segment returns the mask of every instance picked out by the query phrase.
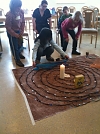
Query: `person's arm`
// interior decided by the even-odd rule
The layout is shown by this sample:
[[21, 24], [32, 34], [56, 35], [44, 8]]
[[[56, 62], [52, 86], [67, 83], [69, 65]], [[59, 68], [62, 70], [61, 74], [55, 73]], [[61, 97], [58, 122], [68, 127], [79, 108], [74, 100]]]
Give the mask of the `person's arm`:
[[11, 27], [12, 25], [12, 20], [13, 22], [12, 18], [12, 14], [10, 13], [6, 15], [5, 26], [7, 30], [7, 31], [10, 35], [14, 37], [19, 38], [19, 34], [18, 34], [15, 32], [14, 31]]
[[24, 13], [22, 10], [22, 21], [20, 29], [20, 35], [23, 35], [24, 31], [25, 24]]
[[78, 30], [76, 34], [76, 38], [78, 39], [81, 32], [82, 27], [82, 23], [79, 23], [78, 28]]
[[33, 32], [34, 30], [37, 34], [38, 32], [36, 29], [36, 18], [34, 18], [32, 19], [33, 27]]
[[65, 57], [65, 58], [69, 58], [63, 50], [53, 41], [53, 38], [50, 42], [50, 43], [55, 49], [58, 53], [61, 53], [59, 54]]
[[32, 56], [33, 66], [35, 66], [35, 62], [37, 53], [38, 47], [40, 46], [40, 42], [38, 40], [34, 45]]
[[49, 20], [50, 30], [52, 26], [52, 23], [51, 18], [47, 19]]
[[63, 36], [65, 39], [68, 39], [68, 34], [66, 30], [67, 28], [68, 23], [68, 19], [65, 19], [61, 24], [61, 28]]
[[32, 16], [33, 29], [37, 34], [38, 32], [36, 28], [36, 19], [38, 15], [37, 13], [39, 9], [35, 9]]
[[33, 26], [33, 30], [36, 31], [37, 31], [36, 28], [36, 18], [32, 18]]
[[49, 9], [46, 9], [45, 14], [46, 18], [49, 22], [50, 30], [52, 27], [52, 23], [51, 18], [51, 14]]

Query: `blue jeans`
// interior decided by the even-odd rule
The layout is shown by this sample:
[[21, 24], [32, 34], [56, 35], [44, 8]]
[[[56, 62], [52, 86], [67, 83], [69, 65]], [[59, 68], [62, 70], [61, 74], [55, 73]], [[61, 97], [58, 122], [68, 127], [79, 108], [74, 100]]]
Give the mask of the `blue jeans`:
[[[21, 45], [18, 44], [18, 39], [17, 38], [12, 36], [7, 32], [7, 34], [9, 41], [12, 54], [14, 57], [16, 61], [20, 60], [20, 55], [21, 49], [23, 45], [19, 44]], [[19, 34], [21, 32], [18, 31], [14, 31]]]

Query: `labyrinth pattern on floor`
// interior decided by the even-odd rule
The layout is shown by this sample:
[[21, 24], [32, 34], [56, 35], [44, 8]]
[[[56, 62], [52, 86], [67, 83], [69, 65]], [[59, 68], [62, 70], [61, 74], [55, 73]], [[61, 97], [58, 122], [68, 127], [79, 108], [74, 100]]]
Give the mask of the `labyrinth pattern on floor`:
[[[19, 87], [24, 94], [28, 103], [30, 110], [35, 121], [40, 120], [47, 117], [55, 114], [59, 112], [63, 111], [76, 107], [84, 105], [92, 101], [98, 101], [100, 97], [100, 69], [91, 67], [91, 66], [97, 58], [100, 59], [99, 57], [93, 54], [86, 58], [86, 56], [82, 56], [74, 58], [69, 59], [65, 64], [65, 73], [70, 75], [70, 77], [65, 77], [64, 79], [60, 79], [59, 75], [60, 73], [60, 69], [59, 65], [56, 66], [51, 69], [44, 69], [34, 70], [33, 66], [24, 68], [14, 69], [12, 70], [15, 78]], [[83, 87], [77, 88], [75, 88], [74, 83], [75, 76], [80, 74], [84, 75], [85, 81], [84, 79]]]

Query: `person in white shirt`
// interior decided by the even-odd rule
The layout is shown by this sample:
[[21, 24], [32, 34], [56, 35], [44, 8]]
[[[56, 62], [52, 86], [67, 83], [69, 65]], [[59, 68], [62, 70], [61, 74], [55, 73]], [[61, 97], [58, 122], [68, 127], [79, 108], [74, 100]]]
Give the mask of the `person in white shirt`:
[[33, 50], [32, 58], [33, 62], [33, 66], [36, 66], [34, 65], [39, 64], [42, 56], [46, 56], [46, 59], [49, 61], [54, 61], [54, 60], [51, 56], [51, 55], [54, 51], [54, 49], [62, 55], [63, 55], [63, 57], [67, 59], [69, 58], [63, 50], [53, 41], [52, 36], [52, 31], [48, 28], [43, 28], [40, 33], [38, 37], [36, 38], [34, 42], [35, 44]]

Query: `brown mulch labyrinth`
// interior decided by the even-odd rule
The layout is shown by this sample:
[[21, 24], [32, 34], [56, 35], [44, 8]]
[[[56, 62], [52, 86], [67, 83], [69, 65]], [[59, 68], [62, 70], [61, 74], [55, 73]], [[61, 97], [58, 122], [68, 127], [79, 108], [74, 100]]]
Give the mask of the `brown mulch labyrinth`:
[[[92, 68], [91, 65], [95, 60], [97, 56], [95, 55], [90, 55], [89, 59], [84, 56], [82, 56], [70, 59], [67, 61], [65, 69], [66, 74], [70, 74], [70, 78], [66, 78], [63, 80], [59, 78], [59, 65], [55, 67], [52, 69], [41, 69], [37, 71], [33, 71], [33, 67], [27, 67], [23, 68], [15, 69], [12, 70], [18, 84], [22, 92], [23, 92], [27, 99], [30, 109], [30, 110], [35, 121], [40, 120], [47, 117], [55, 114], [59, 112], [67, 110], [71, 108], [80, 106], [85, 105], [90, 102], [99, 100], [100, 94], [100, 69], [98, 68]], [[74, 79], [75, 75], [80, 75], [78, 74], [83, 74], [85, 78], [85, 80], [83, 84], [83, 87], [76, 89], [75, 90], [74, 83]]]

